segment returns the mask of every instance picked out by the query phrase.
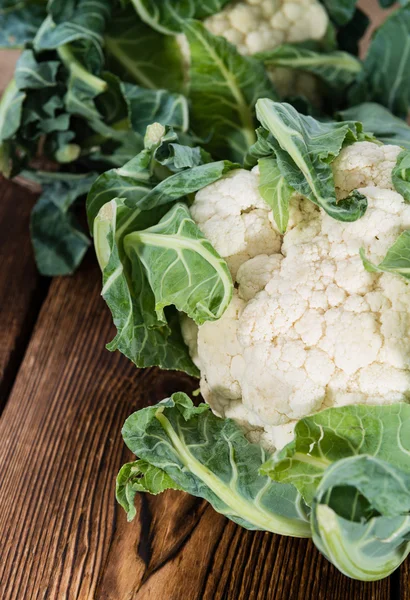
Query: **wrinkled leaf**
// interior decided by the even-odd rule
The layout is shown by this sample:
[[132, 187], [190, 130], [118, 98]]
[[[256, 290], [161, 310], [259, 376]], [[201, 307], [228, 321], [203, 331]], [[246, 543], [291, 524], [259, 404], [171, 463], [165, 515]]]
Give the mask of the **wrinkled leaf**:
[[142, 492], [147, 492], [153, 495], [156, 495], [168, 489], [182, 490], [163, 470], [153, 466], [141, 460], [138, 460], [133, 462], [124, 464], [118, 474], [116, 484], [116, 498], [118, 502], [126, 512], [128, 521], [132, 521], [136, 514], [135, 503], [136, 494]]
[[23, 103], [26, 97], [25, 93], [19, 90], [14, 79], [9, 84], [4, 92], [0, 102], [0, 143], [12, 137], [16, 132], [20, 126]]
[[130, 416], [125, 423], [122, 431], [125, 442], [132, 452], [147, 463], [165, 471], [172, 480], [185, 491], [208, 500], [216, 510], [248, 529], [260, 529], [297, 537], [310, 537], [310, 528], [296, 490], [291, 486], [277, 484], [268, 478], [258, 474], [259, 467], [266, 458], [264, 450], [258, 446], [248, 442], [239, 426], [233, 420], [217, 418], [205, 403], [196, 408], [185, 394], [177, 393], [153, 407], [143, 409]]
[[365, 581], [376, 581], [389, 576], [403, 561], [410, 552], [410, 475], [385, 460], [363, 455], [345, 458], [330, 466], [319, 485], [312, 507], [311, 521], [314, 542], [321, 552], [344, 574], [355, 579]]
[[18, 59], [16, 66], [14, 77], [17, 86], [19, 90], [30, 89], [41, 89], [45, 87], [53, 87], [57, 84], [56, 79], [59, 66], [59, 61], [52, 61], [38, 62], [32, 50], [25, 50]]
[[306, 417], [297, 423], [295, 430], [295, 439], [272, 457], [262, 468], [262, 472], [271, 476], [275, 481], [293, 484], [301, 493], [308, 505], [311, 505], [318, 486], [327, 468], [341, 459], [360, 454], [366, 454], [388, 462], [393, 466], [410, 473], [410, 404], [399, 403], [392, 405], [377, 406], [357, 405], [326, 409], [310, 417]]
[[125, 236], [124, 243], [125, 251], [132, 263], [136, 260], [141, 262], [145, 270], [149, 284], [155, 296], [155, 310], [160, 321], [166, 321], [163, 311], [166, 306], [173, 305], [181, 312], [185, 313], [199, 325], [208, 320], [215, 320], [220, 318], [231, 301], [233, 288], [232, 279], [225, 261], [219, 256], [191, 218], [188, 208], [183, 204], [176, 204], [156, 225], [141, 231], [136, 231]]
[[43, 191], [31, 214], [31, 233], [36, 263], [39, 270], [43, 275], [52, 276], [71, 274], [80, 264], [86, 251], [90, 245], [90, 241], [75, 217], [71, 209], [75, 201], [82, 196], [86, 195], [92, 183], [95, 179], [95, 174], [87, 175], [73, 175], [65, 174], [64, 178], [59, 175], [48, 175], [43, 184]]
[[367, 199], [356, 191], [347, 198], [337, 202], [333, 177], [330, 163], [340, 152], [345, 143], [356, 141], [361, 133], [361, 124], [353, 123], [320, 122], [311, 117], [300, 115], [290, 104], [274, 102], [268, 99], [260, 99], [256, 106], [257, 117], [261, 124], [269, 134], [268, 138], [259, 141], [264, 153], [267, 140], [276, 155], [278, 166], [288, 185], [296, 191], [324, 209], [333, 218], [343, 221], [355, 221], [363, 215], [367, 207]]

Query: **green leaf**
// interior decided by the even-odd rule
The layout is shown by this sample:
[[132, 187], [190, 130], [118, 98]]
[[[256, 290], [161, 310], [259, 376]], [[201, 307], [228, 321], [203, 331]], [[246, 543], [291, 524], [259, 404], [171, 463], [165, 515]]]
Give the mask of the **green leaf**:
[[369, 456], [363, 455], [350, 457], [340, 460], [329, 467], [318, 487], [312, 507], [311, 519], [314, 542], [321, 552], [344, 574], [355, 579], [365, 581], [376, 581], [387, 577], [400, 565], [410, 552], [410, 477], [408, 473], [383, 460]]
[[355, 56], [360, 55], [360, 43], [370, 23], [369, 16], [357, 7], [352, 18], [348, 22], [343, 25], [338, 27], [337, 34], [337, 48]]
[[128, 521], [132, 521], [136, 515], [135, 502], [136, 493], [147, 492], [153, 495], [156, 495], [168, 489], [182, 490], [162, 469], [159, 469], [142, 460], [138, 460], [133, 462], [124, 464], [118, 474], [116, 484], [116, 498], [118, 502], [126, 512]]
[[268, 66], [285, 68], [308, 72], [317, 76], [339, 92], [353, 82], [362, 69], [360, 61], [346, 52], [335, 51], [327, 53], [314, 50], [305, 44], [283, 44], [271, 50], [255, 55]]
[[406, 279], [410, 279], [410, 230], [406, 230], [398, 237], [395, 243], [391, 246], [382, 262], [378, 265], [374, 264], [366, 258], [363, 247], [360, 249], [360, 253], [365, 269], [370, 272], [386, 272], [400, 275]]
[[370, 102], [366, 102], [339, 112], [338, 115], [343, 121], [358, 121], [362, 123], [365, 131], [373, 133], [376, 138], [386, 144], [398, 145], [410, 149], [410, 127], [405, 121], [395, 116], [386, 108], [376, 103]]
[[367, 199], [356, 191], [344, 200], [336, 201], [334, 181], [330, 163], [337, 157], [345, 143], [356, 141], [361, 133], [361, 124], [351, 123], [320, 122], [308, 116], [300, 115], [290, 104], [274, 102], [268, 99], [259, 99], [256, 105], [257, 118], [268, 133], [268, 138], [263, 139], [262, 152], [266, 150], [266, 140], [276, 155], [278, 166], [288, 185], [296, 191], [324, 209], [333, 218], [343, 221], [355, 221], [363, 215], [367, 207]]
[[112, 70], [125, 81], [139, 84], [149, 89], [163, 88], [172, 91], [181, 91], [185, 78], [182, 58], [180, 48], [175, 37], [162, 34], [139, 20], [133, 8], [130, 6], [114, 15], [104, 36], [107, 58], [107, 67]]
[[298, 422], [295, 429], [295, 439], [272, 457], [262, 468], [261, 472], [268, 475], [278, 482], [292, 483], [302, 495], [307, 504], [311, 506], [319, 484], [327, 468], [345, 458], [362, 454], [370, 455], [389, 462], [393, 466], [410, 473], [410, 405], [403, 403], [378, 406], [364, 405], [355, 405], [326, 409], [310, 417], [305, 418]]
[[374, 35], [363, 65], [363, 72], [351, 94], [351, 103], [356, 104], [367, 101], [377, 102], [385, 106], [394, 113], [405, 118], [408, 112], [410, 100], [410, 86], [409, 79], [406, 75], [410, 68], [410, 6], [406, 5], [393, 13], [381, 26]]
[[324, 4], [332, 20], [338, 25], [343, 25], [350, 21], [353, 17], [356, 8], [357, 0], [323, 0], [323, 4]]
[[136, 85], [126, 83], [122, 83], [121, 88], [129, 108], [130, 118], [133, 130], [144, 136], [147, 126], [155, 122], [172, 127], [182, 131], [187, 131], [189, 123], [188, 103], [186, 99], [183, 95], [169, 92], [165, 90], [149, 90]]
[[127, 419], [122, 431], [125, 442], [132, 452], [147, 463], [166, 472], [173, 482], [190, 494], [204, 498], [210, 502], [215, 509], [246, 528], [264, 530], [299, 537], [310, 537], [310, 529], [298, 494], [292, 486], [280, 485], [258, 474], [259, 466], [267, 459], [264, 450], [258, 446], [248, 442], [239, 426], [231, 419], [221, 419], [212, 414], [208, 405], [202, 404], [196, 408], [185, 394], [178, 393], [154, 406], [140, 410]]
[[276, 94], [261, 62], [253, 58], [240, 55], [236, 48], [223, 38], [214, 36], [200, 23], [195, 21], [185, 21], [184, 30], [190, 46], [191, 55], [190, 78], [190, 90], [192, 127], [197, 134], [205, 139], [212, 134], [208, 147], [212, 154], [236, 161], [241, 161], [249, 147], [256, 141], [255, 135], [254, 108], [258, 97], [276, 98]]
[[410, 203], [410, 150], [405, 150], [401, 152], [397, 158], [396, 166], [394, 168], [392, 172], [392, 181], [395, 189], [398, 193], [402, 195], [406, 203]]
[[4, 92], [0, 102], [0, 143], [10, 138], [15, 134], [19, 127], [21, 122], [22, 109], [26, 94], [18, 89], [14, 78], [9, 84]]
[[259, 191], [262, 197], [272, 209], [275, 221], [280, 232], [284, 234], [287, 228], [289, 217], [289, 203], [294, 190], [288, 185], [279, 168], [276, 160], [272, 158], [263, 158], [258, 161], [260, 173]]
[[73, 273], [81, 262], [87, 249], [90, 245], [90, 240], [78, 223], [71, 209], [75, 201], [82, 196], [86, 195], [96, 175], [92, 174], [87, 175], [51, 174], [44, 178], [47, 183], [43, 183], [43, 191], [31, 214], [31, 233], [36, 263], [41, 274], [49, 276], [65, 275]]
[[201, 19], [212, 15], [221, 11], [223, 7], [232, 0], [201, 0], [201, 3], [194, 0], [131, 0], [140, 17], [144, 21], [152, 28], [165, 34], [171, 35], [175, 33], [181, 32], [185, 20], [194, 18]]
[[45, 4], [41, 4], [35, 1], [25, 0], [0, 0], [0, 48], [21, 48], [28, 42], [32, 40], [46, 15], [46, 9]]
[[[178, 316], [175, 312], [167, 313], [168, 322], [159, 321], [156, 315], [154, 295], [151, 290], [141, 263], [137, 261], [130, 262], [122, 251], [122, 237], [119, 231], [119, 223], [130, 221], [130, 209], [124, 206], [124, 200], [115, 199], [103, 205], [94, 222], [94, 241], [98, 259], [103, 275], [102, 295], [112, 314], [114, 323], [117, 329], [117, 336], [106, 346], [110, 351], [119, 350], [138, 367], [158, 366], [164, 369], [182, 370], [196, 377], [199, 372], [192, 362], [181, 335]], [[136, 230], [151, 226], [159, 220], [165, 211], [153, 210], [131, 214], [133, 226]]]
[[112, 6], [110, 0], [79, 0], [69, 2], [64, 8], [64, 3], [53, 1], [49, 7], [50, 14], [39, 29], [33, 41], [34, 48], [37, 52], [56, 49], [74, 42], [86, 42], [86, 46], [82, 48], [85, 53], [89, 53], [92, 55], [87, 57], [90, 63], [101, 66], [104, 62], [103, 47], [103, 34], [111, 14]]
[[21, 55], [17, 62], [14, 76], [18, 89], [22, 90], [29, 89], [41, 89], [45, 87], [55, 87], [57, 83], [56, 79], [59, 66], [59, 61], [52, 61], [38, 62], [32, 50], [25, 50]]
[[176, 204], [157, 224], [147, 229], [128, 234], [124, 239], [124, 249], [132, 263], [136, 260], [141, 262], [145, 270], [149, 284], [155, 296], [155, 310], [160, 321], [165, 321], [163, 310], [166, 306], [175, 305], [178, 311], [185, 313], [200, 325], [206, 321], [219, 319], [227, 308], [232, 298], [233, 283], [226, 262], [218, 255], [210, 243], [202, 234], [190, 216], [188, 208], [183, 204]]

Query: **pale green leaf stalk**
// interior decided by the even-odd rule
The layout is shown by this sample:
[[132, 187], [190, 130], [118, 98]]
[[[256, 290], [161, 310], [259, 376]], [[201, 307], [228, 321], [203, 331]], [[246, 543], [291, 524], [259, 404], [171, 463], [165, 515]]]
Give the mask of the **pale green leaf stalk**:
[[289, 218], [289, 206], [290, 200], [294, 191], [287, 183], [279, 168], [275, 159], [271, 158], [263, 158], [258, 161], [260, 173], [259, 191], [262, 197], [272, 209], [275, 221], [279, 230], [283, 235], [286, 231]]

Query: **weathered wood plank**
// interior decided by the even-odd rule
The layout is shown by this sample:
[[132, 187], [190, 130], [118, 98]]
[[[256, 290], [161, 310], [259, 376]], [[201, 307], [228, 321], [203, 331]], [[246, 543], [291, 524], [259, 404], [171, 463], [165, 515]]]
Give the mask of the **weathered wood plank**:
[[0, 530], [1, 534], [0, 593], [2, 600], [70, 599], [139, 600], [163, 598], [167, 600], [261, 599], [316, 598], [386, 600], [390, 598], [389, 581], [368, 585], [352, 582], [338, 573], [315, 551], [310, 543], [242, 530], [214, 512], [205, 502], [174, 492], [152, 498], [145, 496], [138, 499], [138, 518], [129, 525], [114, 499], [115, 475], [121, 463], [128, 458], [121, 439], [120, 430], [124, 420], [135, 408], [157, 401], [177, 389], [189, 390], [192, 384], [187, 377], [155, 370], [140, 371], [118, 354], [111, 354], [103, 348], [112, 333], [111, 319], [99, 295], [101, 278], [90, 259], [73, 278], [55, 280], [42, 310], [8, 403], [0, 421]]
[[29, 235], [29, 217], [31, 208], [35, 200], [35, 195], [13, 183], [0, 180], [0, 320], [2, 324], [0, 350], [0, 413], [6, 401], [24, 352], [48, 284], [45, 280], [41, 280], [38, 274], [34, 263]]

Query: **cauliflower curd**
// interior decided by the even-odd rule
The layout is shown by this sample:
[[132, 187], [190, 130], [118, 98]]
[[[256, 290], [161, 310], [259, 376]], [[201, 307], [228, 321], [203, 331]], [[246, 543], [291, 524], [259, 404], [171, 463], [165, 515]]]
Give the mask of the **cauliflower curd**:
[[226, 259], [235, 283], [234, 297], [227, 311], [218, 322], [208, 322], [199, 328], [186, 318], [183, 324], [183, 333], [193, 358], [201, 372], [201, 392], [217, 415], [234, 418], [248, 430], [250, 438], [270, 449], [281, 447], [290, 440], [296, 420], [327, 407], [358, 403], [392, 403], [407, 400], [410, 388], [410, 296], [405, 280], [391, 274], [368, 273], [364, 267], [358, 252], [362, 246], [371, 261], [379, 262], [402, 231], [410, 228], [410, 207], [392, 187], [391, 173], [401, 149], [395, 146], [381, 146], [368, 142], [357, 142], [343, 150], [332, 165], [337, 193], [340, 199], [356, 188], [368, 198], [368, 210], [357, 222], [347, 223], [334, 220], [310, 202], [295, 195], [292, 202], [289, 226], [284, 236], [280, 235], [274, 223], [270, 209], [258, 192], [259, 173], [256, 167], [252, 172], [237, 170], [197, 193], [191, 212], [193, 218], [218, 252]]

